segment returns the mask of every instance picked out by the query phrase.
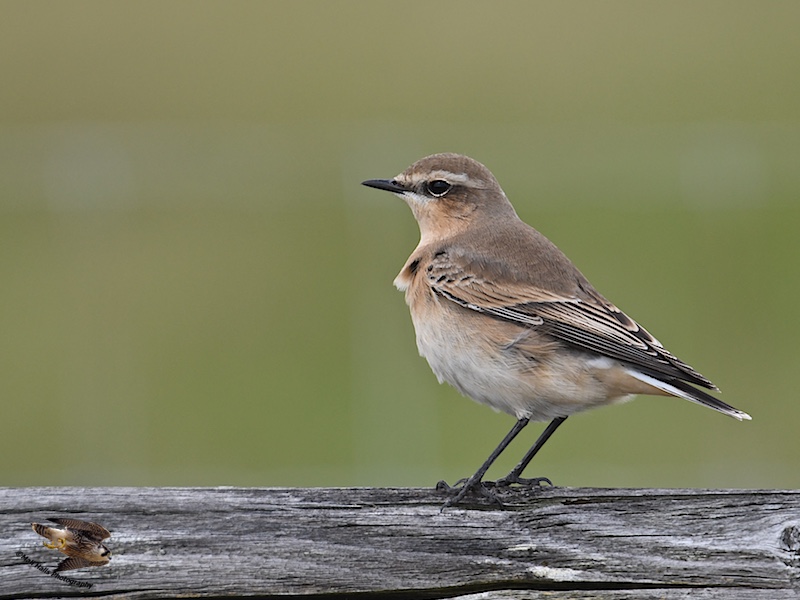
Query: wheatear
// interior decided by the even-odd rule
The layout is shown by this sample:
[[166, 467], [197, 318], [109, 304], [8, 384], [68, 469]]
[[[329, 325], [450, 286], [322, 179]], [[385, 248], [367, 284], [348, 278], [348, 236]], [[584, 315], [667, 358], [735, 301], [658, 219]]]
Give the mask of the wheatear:
[[[694, 386], [719, 391], [712, 382], [670, 353], [652, 335], [603, 297], [552, 242], [520, 219], [492, 173], [480, 163], [463, 155], [444, 153], [422, 158], [392, 180], [367, 180], [363, 185], [395, 193], [409, 205], [420, 227], [421, 240], [393, 283], [405, 294], [416, 333], [417, 347], [441, 383], [446, 381], [464, 395], [517, 418], [516, 424], [477, 472], [457, 490], [441, 482], [439, 487], [456, 492], [445, 505], [457, 504], [469, 491], [479, 491], [494, 499], [489, 487], [550, 482], [545, 478], [521, 479], [522, 471], [560, 424], [572, 413], [626, 400], [637, 394], [677, 396], [711, 408], [741, 420], [751, 417]], [[551, 421], [534, 445], [507, 476], [493, 483], [481, 482], [485, 472], [510, 442], [531, 421]]]

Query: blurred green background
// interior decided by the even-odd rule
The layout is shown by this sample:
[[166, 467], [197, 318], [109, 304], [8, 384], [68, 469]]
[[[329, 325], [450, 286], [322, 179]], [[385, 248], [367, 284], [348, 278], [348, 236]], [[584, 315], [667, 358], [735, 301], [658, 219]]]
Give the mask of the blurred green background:
[[[442, 150], [470, 154], [493, 170], [522, 217], [556, 242], [603, 293], [724, 390], [723, 398], [755, 418], [745, 424], [678, 399], [648, 398], [574, 417], [548, 444], [529, 470], [563, 485], [799, 488], [800, 405], [797, 401], [800, 185], [800, 4], [794, 1], [637, 2], [192, 2], [4, 2], [0, 11], [0, 387], [0, 485], [220, 485], [269, 486], [430, 485], [472, 474], [513, 422], [439, 384], [417, 353], [407, 308], [391, 282], [418, 240], [417, 225], [401, 200], [359, 185], [363, 179], [394, 176], [421, 156]], [[539, 434], [536, 424], [522, 434], [489, 475], [503, 476]]]

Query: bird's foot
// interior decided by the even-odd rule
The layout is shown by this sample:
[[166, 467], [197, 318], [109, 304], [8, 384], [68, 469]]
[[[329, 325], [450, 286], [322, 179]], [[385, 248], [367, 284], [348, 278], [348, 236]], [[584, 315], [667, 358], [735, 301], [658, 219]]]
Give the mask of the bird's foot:
[[544, 487], [545, 484], [551, 487], [554, 487], [552, 481], [546, 477], [522, 478], [515, 475], [511, 474], [507, 476], [492, 482], [493, 486], [498, 488], [503, 487], [508, 487], [515, 485], [528, 489], [539, 488]]
[[476, 494], [486, 498], [493, 504], [503, 507], [503, 505], [493, 490], [493, 482], [484, 482], [480, 480], [475, 480], [464, 478], [457, 481], [453, 487], [442, 480], [438, 482], [435, 489], [440, 492], [451, 495], [444, 503], [442, 510], [451, 506], [458, 504], [467, 494]]
[[44, 546], [50, 549], [56, 549], [58, 550], [66, 546], [66, 538], [57, 538], [54, 544], [51, 544], [47, 542], [43, 542]]
[[453, 486], [451, 486], [443, 480], [441, 480], [437, 483], [435, 487], [436, 491], [453, 494], [457, 493], [461, 488], [470, 478], [461, 478], [455, 482]]

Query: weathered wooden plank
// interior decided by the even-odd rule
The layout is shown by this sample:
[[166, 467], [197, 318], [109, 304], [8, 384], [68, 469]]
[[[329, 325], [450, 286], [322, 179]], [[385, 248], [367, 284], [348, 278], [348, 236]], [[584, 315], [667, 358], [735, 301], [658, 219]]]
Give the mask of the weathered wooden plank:
[[[336, 595], [401, 593], [404, 597], [435, 598], [481, 593], [467, 598], [512, 598], [791, 598], [800, 593], [800, 491], [624, 490], [549, 488], [534, 492], [520, 490], [504, 494], [504, 509], [479, 502], [441, 512], [442, 496], [429, 489], [64, 488], [0, 488], [0, 600], [91, 595], [113, 598], [148, 598]], [[46, 576], [22, 557], [54, 567], [63, 555], [44, 548], [29, 524], [53, 516], [70, 516], [98, 522], [113, 532], [108, 544], [115, 553], [109, 566], [63, 573], [92, 587], [88, 589]]]
[[795, 592], [788, 590], [763, 590], [720, 588], [664, 588], [642, 589], [628, 590], [566, 590], [550, 591], [528, 590], [509, 590], [485, 592], [454, 597], [452, 600], [639, 600], [705, 600], [710, 599], [733, 600], [794, 600], [798, 597]]

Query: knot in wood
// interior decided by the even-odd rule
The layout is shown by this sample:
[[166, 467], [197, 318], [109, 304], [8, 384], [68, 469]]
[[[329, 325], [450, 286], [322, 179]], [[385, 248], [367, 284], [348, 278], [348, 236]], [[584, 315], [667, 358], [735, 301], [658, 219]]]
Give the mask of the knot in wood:
[[780, 538], [780, 547], [784, 550], [796, 553], [800, 553], [800, 527], [793, 525], [785, 528], [782, 532]]

